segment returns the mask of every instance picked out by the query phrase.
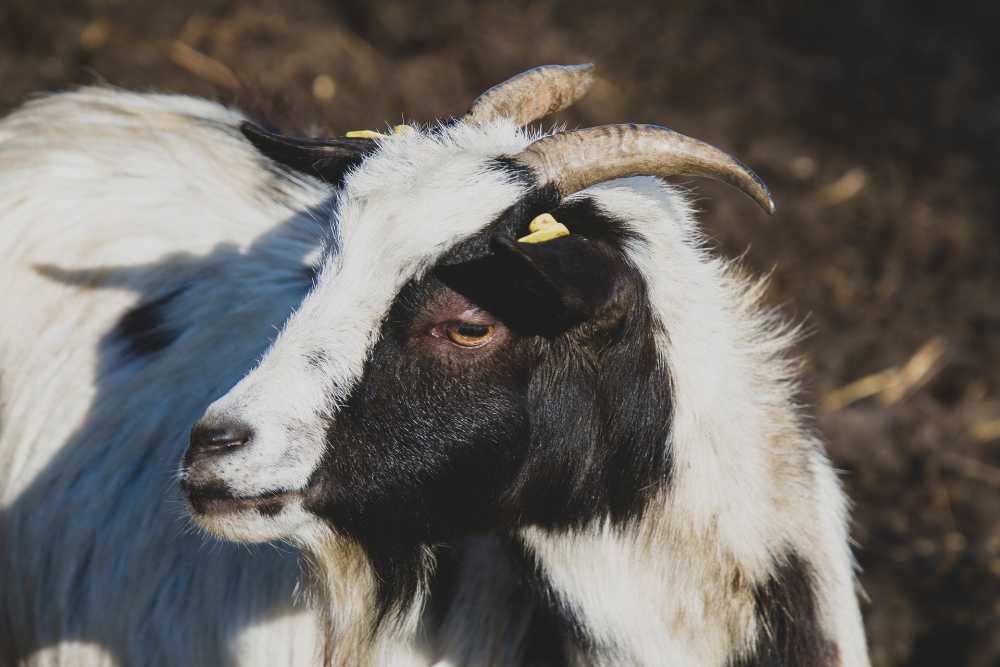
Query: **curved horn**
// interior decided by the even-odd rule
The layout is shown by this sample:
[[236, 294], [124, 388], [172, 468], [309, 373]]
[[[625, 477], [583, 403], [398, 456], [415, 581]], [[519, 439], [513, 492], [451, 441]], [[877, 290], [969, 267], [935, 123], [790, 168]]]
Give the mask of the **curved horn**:
[[553, 184], [563, 197], [598, 183], [618, 178], [641, 175], [707, 177], [727, 183], [741, 190], [771, 215], [776, 208], [769, 189], [754, 172], [735, 158], [708, 144], [657, 125], [609, 125], [559, 133], [537, 140], [515, 157], [517, 161], [533, 169], [543, 183]]
[[582, 64], [569, 66], [553, 65], [536, 67], [521, 73], [491, 88], [476, 98], [463, 120], [468, 123], [480, 125], [499, 117], [512, 117], [521, 127], [545, 116], [567, 108], [587, 93], [593, 82], [593, 64]]

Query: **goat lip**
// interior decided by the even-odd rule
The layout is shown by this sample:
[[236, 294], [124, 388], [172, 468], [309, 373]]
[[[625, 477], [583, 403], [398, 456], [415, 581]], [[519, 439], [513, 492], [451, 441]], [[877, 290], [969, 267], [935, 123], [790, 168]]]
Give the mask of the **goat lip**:
[[252, 496], [235, 496], [212, 488], [201, 490], [194, 488], [187, 488], [187, 499], [194, 513], [201, 515], [221, 515], [232, 514], [254, 510], [266, 516], [273, 516], [279, 513], [290, 500], [300, 497], [300, 493], [296, 491], [274, 491]]

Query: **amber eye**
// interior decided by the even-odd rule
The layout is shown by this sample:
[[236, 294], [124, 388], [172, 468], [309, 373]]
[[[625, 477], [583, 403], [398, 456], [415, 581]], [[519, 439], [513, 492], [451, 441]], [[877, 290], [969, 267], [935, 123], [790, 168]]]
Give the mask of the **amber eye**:
[[491, 339], [495, 329], [494, 325], [462, 322], [453, 322], [445, 325], [445, 332], [450, 341], [459, 346], [469, 348], [475, 348], [484, 345]]

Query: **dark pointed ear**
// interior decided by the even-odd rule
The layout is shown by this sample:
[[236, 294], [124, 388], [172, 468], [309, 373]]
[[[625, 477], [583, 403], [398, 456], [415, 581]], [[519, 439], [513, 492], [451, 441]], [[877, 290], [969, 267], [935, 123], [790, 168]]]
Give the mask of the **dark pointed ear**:
[[308, 139], [288, 137], [265, 129], [252, 123], [244, 121], [239, 128], [244, 136], [265, 156], [278, 163], [300, 172], [323, 180], [332, 184], [340, 184], [348, 170], [374, 151], [377, 147], [374, 141], [369, 139]]
[[499, 235], [490, 241], [491, 254], [484, 258], [456, 265], [441, 267], [437, 273], [443, 282], [501, 318], [511, 328], [520, 332], [556, 335], [575, 325], [603, 315], [611, 304], [621, 303], [626, 272], [623, 259], [606, 244], [579, 236], [569, 236], [537, 244], [521, 243]]

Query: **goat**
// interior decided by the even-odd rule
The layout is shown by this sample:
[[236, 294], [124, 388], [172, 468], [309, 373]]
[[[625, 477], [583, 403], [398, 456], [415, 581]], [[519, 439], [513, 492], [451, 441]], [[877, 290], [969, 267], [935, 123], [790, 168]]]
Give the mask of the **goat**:
[[210, 547], [182, 521], [183, 506], [174, 475], [192, 423], [254, 364], [273, 336], [312, 285], [313, 266], [328, 233], [316, 221], [328, 219], [335, 189], [314, 176], [286, 170], [261, 154], [238, 130], [245, 116], [201, 99], [90, 88], [36, 99], [0, 122], [0, 279], [3, 315], [0, 327], [0, 665], [315, 665], [318, 616], [295, 599], [300, 565], [289, 550], [256, 550], [220, 543]]
[[866, 665], [868, 661], [848, 543], [846, 501], [821, 444], [797, 408], [797, 372], [787, 353], [795, 331], [759, 303], [763, 287], [708, 252], [684, 193], [660, 179], [703, 175], [733, 184], [771, 213], [771, 194], [752, 171], [720, 150], [658, 126], [622, 125], [538, 134], [523, 127], [574, 102], [591, 84], [590, 66], [533, 69], [483, 94], [465, 117], [377, 138], [362, 158], [339, 143], [295, 140], [244, 125], [260, 151], [292, 169], [303, 168], [344, 184], [327, 216], [331, 237], [314, 284], [256, 366], [208, 408], [192, 430], [179, 477], [194, 521], [213, 535], [240, 542], [285, 540], [306, 553], [324, 616], [327, 661], [336, 664], [478, 664], [537, 663], [685, 665]]

